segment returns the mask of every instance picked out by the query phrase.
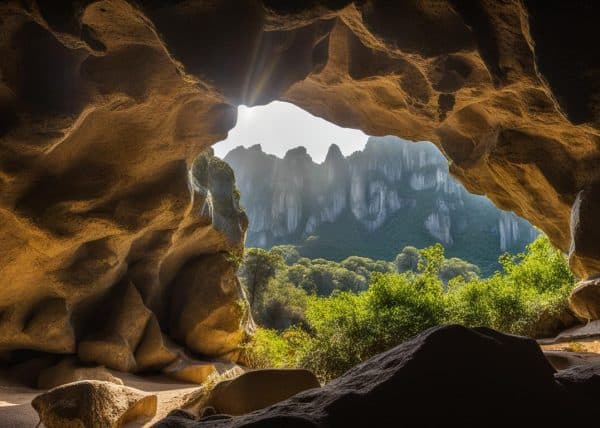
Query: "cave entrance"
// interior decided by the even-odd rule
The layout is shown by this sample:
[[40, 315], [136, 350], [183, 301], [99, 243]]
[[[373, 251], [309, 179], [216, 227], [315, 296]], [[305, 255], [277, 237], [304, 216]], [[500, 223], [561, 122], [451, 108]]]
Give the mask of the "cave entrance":
[[[358, 130], [341, 128], [288, 103], [275, 102], [259, 107], [238, 106], [238, 121], [226, 139], [212, 146], [215, 154], [233, 169], [241, 203], [249, 219], [245, 255], [239, 271], [257, 325], [279, 331], [279, 336], [256, 334], [259, 366], [295, 365], [313, 370], [327, 380], [340, 375], [361, 359], [336, 360], [336, 355], [371, 355], [385, 350], [430, 327], [446, 323], [489, 327], [506, 332], [541, 338], [553, 337], [579, 322], [564, 304], [575, 280], [569, 270], [565, 255], [552, 247], [548, 239], [524, 219], [496, 207], [487, 197], [472, 194], [450, 174], [447, 159], [432, 142], [415, 142], [392, 136], [372, 137]], [[546, 345], [553, 350], [569, 349], [574, 344], [550, 341]], [[325, 366], [306, 360], [305, 349], [310, 349]], [[277, 361], [280, 349], [288, 349], [292, 360]], [[350, 343], [339, 338], [352, 337]]]

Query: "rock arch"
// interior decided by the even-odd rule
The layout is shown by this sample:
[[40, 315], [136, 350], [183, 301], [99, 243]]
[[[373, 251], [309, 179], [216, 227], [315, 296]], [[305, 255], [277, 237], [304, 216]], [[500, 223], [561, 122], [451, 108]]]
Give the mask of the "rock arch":
[[[359, 128], [372, 135], [393, 135], [434, 142], [451, 161], [451, 170], [472, 192], [489, 196], [499, 207], [515, 211], [543, 230], [559, 248], [570, 252], [571, 267], [582, 278], [600, 274], [600, 202], [600, 55], [593, 35], [600, 6], [595, 2], [417, 0], [404, 2], [328, 0], [280, 2], [270, 0], [158, 1], [149, 0], [9, 1], [0, 4], [0, 327], [0, 350], [36, 349], [74, 353], [81, 342], [104, 340], [124, 353], [128, 369], [135, 370], [135, 350], [142, 345], [147, 322], [132, 333], [117, 326], [105, 332], [92, 319], [109, 312], [127, 318], [113, 301], [120, 292], [149, 320], [156, 317], [163, 331], [199, 352], [235, 359], [235, 348], [245, 329], [246, 316], [236, 303], [242, 296], [229, 255], [240, 252], [247, 221], [237, 205], [232, 178], [225, 167], [206, 153], [201, 163], [203, 182], [191, 186], [188, 171], [198, 154], [224, 137], [236, 122], [236, 105], [286, 100], [342, 126]], [[189, 301], [176, 290], [185, 281], [198, 282], [204, 301]], [[52, 324], [55, 338], [50, 344], [36, 326], [39, 320]]]

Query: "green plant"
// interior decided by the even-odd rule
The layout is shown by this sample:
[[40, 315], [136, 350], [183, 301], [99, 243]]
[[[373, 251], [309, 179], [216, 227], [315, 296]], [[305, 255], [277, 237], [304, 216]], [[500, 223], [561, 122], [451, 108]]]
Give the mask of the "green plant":
[[[546, 237], [541, 236], [528, 246], [525, 252], [517, 255], [503, 255], [500, 259], [502, 269], [489, 278], [479, 278], [470, 263], [450, 259], [454, 278], [448, 279], [442, 275], [448, 264], [443, 247], [439, 244], [420, 250], [416, 269], [399, 274], [388, 272], [392, 264], [363, 258], [351, 258], [344, 265], [326, 260], [301, 258], [291, 265], [281, 268], [262, 290], [260, 320], [267, 320], [281, 330], [287, 326], [275, 323], [273, 319], [285, 320], [290, 327], [282, 331], [260, 329], [248, 347], [247, 352], [252, 365], [258, 367], [304, 367], [312, 370], [324, 382], [340, 375], [348, 369], [369, 357], [392, 347], [430, 327], [445, 323], [457, 323], [472, 327], [485, 326], [509, 333], [536, 336], [545, 318], [557, 316], [566, 308], [567, 297], [575, 280], [569, 269], [564, 254], [553, 248]], [[353, 281], [358, 277], [367, 282], [366, 274], [369, 278], [368, 287], [356, 286]]]

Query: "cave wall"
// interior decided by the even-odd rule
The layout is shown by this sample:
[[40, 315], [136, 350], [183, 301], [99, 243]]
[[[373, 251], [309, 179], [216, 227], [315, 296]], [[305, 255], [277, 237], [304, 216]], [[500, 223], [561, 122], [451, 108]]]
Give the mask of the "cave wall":
[[[100, 1], [10, 0], [0, 3], [0, 136], [0, 351], [26, 349], [79, 354], [82, 342], [88, 358], [95, 359], [89, 345], [109, 343], [122, 353], [118, 364], [136, 371], [135, 351], [143, 344], [144, 330], [156, 318], [163, 332], [202, 355], [234, 357], [248, 324], [231, 255], [241, 252], [247, 220], [237, 205], [232, 178], [214, 161], [204, 160], [204, 183], [190, 183], [189, 169], [197, 155], [222, 138], [235, 125], [237, 104], [257, 105], [280, 98], [342, 126], [359, 128], [371, 135], [391, 135], [434, 142], [450, 161], [451, 172], [473, 193], [485, 194], [502, 209], [513, 210], [543, 230], [557, 246], [570, 253], [571, 266], [581, 278], [600, 273], [599, 189], [600, 185], [600, 55], [594, 36], [599, 2], [414, 0], [404, 2], [324, 0], [285, 2], [270, 0]], [[133, 331], [101, 322], [104, 313], [124, 322], [118, 302], [124, 294], [147, 320]]]

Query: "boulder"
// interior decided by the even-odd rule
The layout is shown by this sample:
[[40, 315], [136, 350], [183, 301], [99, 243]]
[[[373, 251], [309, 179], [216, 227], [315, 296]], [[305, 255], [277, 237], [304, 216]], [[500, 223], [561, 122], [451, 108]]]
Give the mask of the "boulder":
[[213, 363], [207, 362], [192, 361], [184, 358], [181, 358], [161, 370], [163, 373], [175, 379], [191, 383], [202, 384], [208, 380], [210, 376], [217, 373], [217, 369]]
[[534, 338], [548, 338], [553, 337], [568, 329], [572, 328], [581, 324], [580, 320], [574, 315], [572, 311], [566, 304], [557, 311], [553, 310], [545, 310], [541, 313], [539, 315], [536, 322], [529, 331], [527, 335]]
[[571, 293], [569, 297], [569, 306], [577, 316], [588, 321], [600, 319], [600, 278], [596, 278], [580, 282]]
[[138, 390], [109, 382], [95, 381], [79, 381], [58, 387], [38, 396], [32, 401], [32, 405], [39, 415], [41, 421], [46, 428], [77, 428], [81, 427], [90, 428], [117, 428], [122, 426], [126, 423], [141, 418], [151, 418], [157, 411], [157, 395], [148, 394]]
[[589, 352], [556, 351], [544, 351], [545, 356], [553, 367], [557, 370], [564, 370], [576, 366], [595, 364], [600, 364], [600, 355], [595, 353]]
[[198, 384], [202, 384], [211, 379], [216, 379], [222, 376], [228, 377], [233, 376], [237, 376], [243, 373], [243, 369], [236, 364], [219, 361], [202, 361], [194, 359], [186, 355], [181, 355], [177, 360], [162, 369], [163, 373], [175, 379]]
[[281, 401], [285, 400], [298, 393], [313, 388], [319, 388], [320, 384], [316, 377], [311, 371], [302, 369], [261, 369], [247, 372], [236, 378], [218, 383], [211, 392], [207, 400], [204, 404], [205, 408], [211, 407], [218, 413], [233, 415], [240, 415], [264, 408]]
[[201, 421], [185, 421], [181, 418], [165, 419], [157, 424], [157, 428], [184, 426], [189, 427], [299, 427], [402, 426], [436, 427], [445, 426], [546, 426], [574, 426], [590, 417], [600, 417], [597, 407], [586, 409], [585, 416], [565, 389], [554, 377], [555, 372], [544, 356], [536, 342], [528, 338], [506, 335], [486, 328], [472, 329], [452, 325], [432, 328], [396, 347], [363, 362], [323, 387], [302, 392], [288, 399], [261, 410], [228, 419], [214, 420], [210, 417]]
[[[561, 385], [562, 385], [571, 393], [579, 398], [588, 399], [595, 401], [600, 395], [600, 361], [597, 359], [586, 364], [578, 364], [556, 373], [555, 377]], [[582, 411], [590, 411], [590, 409], [582, 409]]]
[[76, 358], [64, 358], [61, 362], [54, 366], [42, 370], [38, 378], [37, 385], [39, 389], [51, 389], [58, 386], [82, 380], [94, 380], [110, 382], [119, 385], [123, 385], [122, 380], [111, 374], [104, 366], [86, 367], [78, 364]]

